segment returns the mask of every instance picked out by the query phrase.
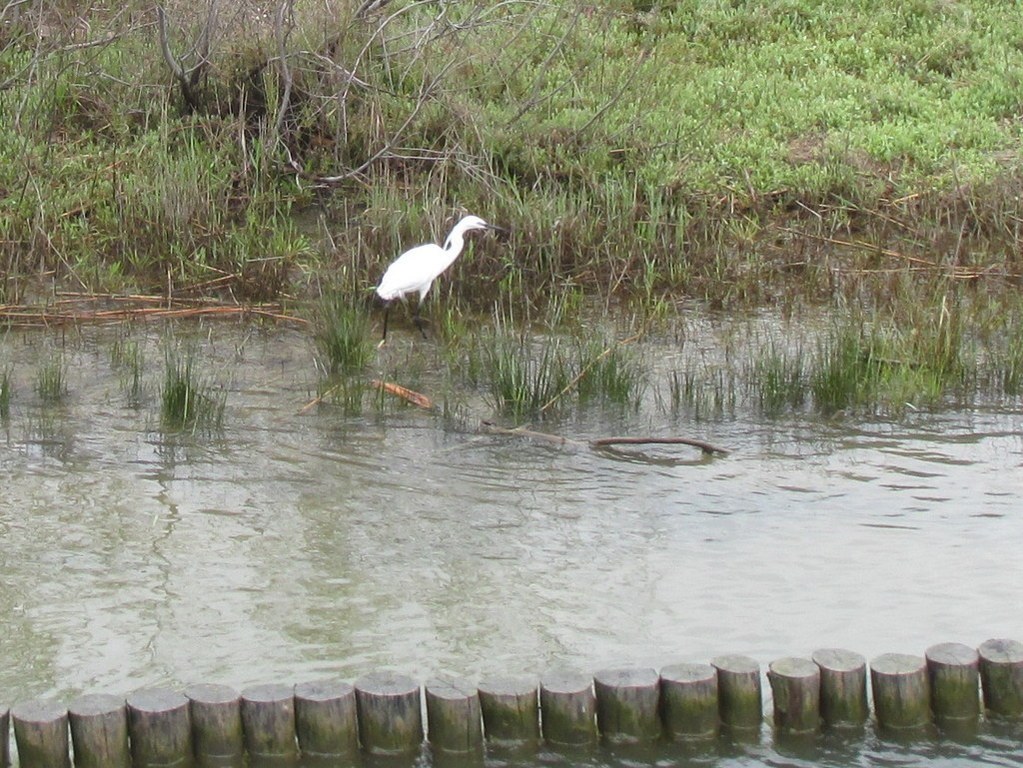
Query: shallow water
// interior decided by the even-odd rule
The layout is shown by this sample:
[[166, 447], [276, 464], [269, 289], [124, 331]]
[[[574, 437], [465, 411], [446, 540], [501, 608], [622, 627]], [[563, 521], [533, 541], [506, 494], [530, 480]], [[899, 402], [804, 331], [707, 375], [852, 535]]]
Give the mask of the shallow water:
[[[153, 376], [141, 406], [131, 406], [109, 352], [124, 330], [88, 329], [63, 336], [12, 332], [0, 341], [0, 366], [13, 365], [16, 388], [10, 419], [0, 425], [0, 658], [0, 698], [69, 697], [82, 692], [122, 693], [158, 684], [294, 682], [390, 669], [424, 680], [441, 673], [476, 679], [486, 675], [703, 661], [724, 653], [745, 653], [762, 662], [838, 645], [870, 657], [885, 652], [921, 653], [934, 642], [959, 641], [974, 646], [993, 636], [1023, 639], [1020, 482], [1023, 445], [1019, 404], [882, 421], [736, 418], [695, 422], [658, 408], [651, 396], [637, 412], [608, 415], [596, 408], [541, 427], [584, 439], [612, 433], [687, 435], [727, 447], [732, 453], [711, 460], [688, 448], [604, 453], [474, 432], [474, 419], [493, 415], [472, 398], [458, 419], [445, 419], [407, 407], [346, 417], [337, 407], [301, 408], [315, 396], [313, 351], [304, 332], [219, 325], [203, 329], [202, 357], [229, 390], [222, 434], [166, 437], [158, 428], [156, 397], [162, 330], [135, 328]], [[809, 757], [759, 745], [696, 760], [740, 765], [869, 764], [1023, 762], [1018, 736], [987, 733], [980, 742], [897, 747], [874, 741], [850, 750], [818, 747]], [[43, 408], [32, 393], [34, 370], [56, 345], [64, 348], [70, 392], [62, 405]], [[684, 352], [668, 345], [650, 350], [656, 379]], [[646, 762], [604, 754], [596, 762]]]

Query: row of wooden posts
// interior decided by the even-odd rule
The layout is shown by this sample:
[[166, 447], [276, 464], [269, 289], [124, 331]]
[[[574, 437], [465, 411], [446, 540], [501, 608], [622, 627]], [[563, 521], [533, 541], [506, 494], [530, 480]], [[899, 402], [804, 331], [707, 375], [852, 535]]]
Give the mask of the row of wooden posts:
[[[602, 740], [612, 743], [643, 743], [665, 738], [675, 741], [712, 738], [722, 731], [758, 733], [763, 717], [760, 665], [747, 656], [721, 656], [706, 664], [676, 664], [660, 670], [636, 668], [605, 670], [594, 675], [558, 674], [537, 679], [495, 678], [472, 686], [448, 680], [419, 684], [404, 675], [375, 672], [355, 681], [253, 686], [239, 693], [227, 686], [202, 683], [183, 690], [147, 689], [123, 698], [102, 694], [84, 695], [67, 706], [39, 699], [0, 709], [0, 766], [9, 765], [9, 729], [12, 722], [21, 768], [112, 768], [201, 765], [239, 765], [245, 754], [255, 762], [293, 763], [299, 756], [347, 761], [358, 753], [393, 755], [418, 753], [426, 737], [434, 753], [473, 754], [484, 747], [582, 746]], [[953, 642], [933, 646], [922, 656], [883, 653], [868, 664], [874, 718], [879, 729], [897, 731], [978, 722], [983, 709], [991, 716], [1023, 722], [1023, 642], [990, 639], [977, 649]], [[822, 648], [807, 658], [783, 658], [770, 663], [767, 674], [773, 697], [773, 724], [777, 733], [788, 736], [815, 734], [822, 728], [861, 727], [869, 720], [867, 663], [858, 653]]]

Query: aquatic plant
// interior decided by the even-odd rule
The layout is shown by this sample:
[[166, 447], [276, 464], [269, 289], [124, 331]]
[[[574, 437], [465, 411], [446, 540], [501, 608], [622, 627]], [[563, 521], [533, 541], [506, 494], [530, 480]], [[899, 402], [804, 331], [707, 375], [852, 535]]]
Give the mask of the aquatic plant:
[[773, 416], [803, 407], [808, 393], [805, 367], [806, 363], [800, 346], [790, 350], [772, 341], [765, 348], [752, 351], [753, 359], [746, 372], [747, 384], [752, 393], [754, 401], [759, 411], [764, 415]]
[[129, 405], [136, 407], [142, 402], [143, 390], [144, 353], [138, 342], [127, 338], [119, 338], [114, 343], [111, 349], [111, 362], [118, 373], [121, 385]]
[[190, 349], [183, 351], [168, 345], [165, 358], [165, 372], [160, 392], [161, 406], [161, 421], [164, 428], [172, 431], [185, 430], [209, 432], [221, 428], [226, 402], [226, 394], [222, 387], [218, 388], [200, 375], [196, 368], [196, 352]]
[[0, 418], [7, 419], [10, 414], [10, 407], [12, 395], [12, 373], [10, 367], [6, 367], [0, 371]]
[[573, 381], [580, 403], [599, 401], [620, 405], [638, 405], [646, 379], [645, 372], [634, 349], [620, 342], [604, 337], [587, 336], [582, 339], [576, 337], [574, 346], [575, 356], [573, 362]]
[[66, 365], [63, 356], [60, 352], [53, 352], [41, 362], [36, 373], [35, 390], [44, 404], [57, 404], [67, 395]]
[[328, 375], [349, 375], [362, 371], [370, 360], [373, 352], [373, 345], [369, 338], [370, 326], [370, 315], [366, 304], [340, 292], [331, 292], [321, 299], [315, 310], [314, 327], [314, 341], [319, 354], [318, 366], [322, 372]]

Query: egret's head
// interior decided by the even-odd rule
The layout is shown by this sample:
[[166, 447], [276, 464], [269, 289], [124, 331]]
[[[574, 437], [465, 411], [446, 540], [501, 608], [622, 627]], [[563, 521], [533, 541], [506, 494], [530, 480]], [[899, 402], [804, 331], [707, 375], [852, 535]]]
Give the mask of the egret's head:
[[477, 216], [471, 215], [467, 215], [459, 221], [455, 228], [463, 232], [475, 230], [488, 230], [503, 231], [501, 227], [489, 223]]

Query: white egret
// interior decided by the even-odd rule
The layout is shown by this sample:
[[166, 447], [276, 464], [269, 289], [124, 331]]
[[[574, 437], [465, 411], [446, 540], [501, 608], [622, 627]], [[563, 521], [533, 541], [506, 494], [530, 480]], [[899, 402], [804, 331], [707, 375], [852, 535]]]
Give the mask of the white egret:
[[385, 302], [383, 336], [381, 344], [386, 341], [388, 317], [391, 302], [412, 293], [418, 293], [419, 297], [414, 313], [414, 322], [422, 335], [426, 337], [420, 313], [420, 308], [435, 279], [449, 267], [463, 250], [465, 233], [474, 230], [490, 230], [502, 231], [500, 227], [493, 225], [474, 215], [468, 215], [461, 219], [454, 227], [442, 246], [432, 243], [416, 246], [404, 252], [388, 267], [376, 289], [377, 295]]

